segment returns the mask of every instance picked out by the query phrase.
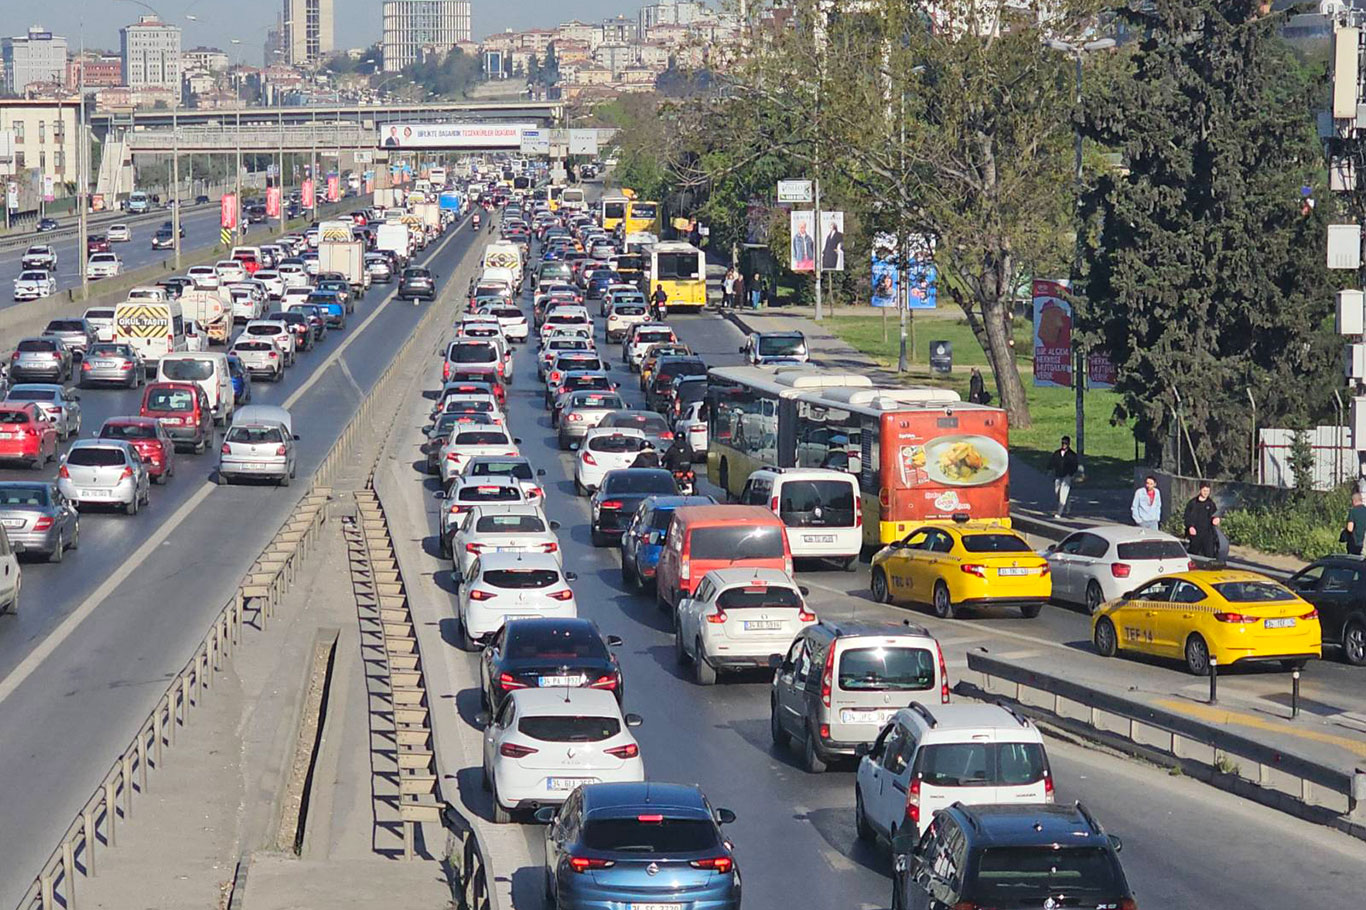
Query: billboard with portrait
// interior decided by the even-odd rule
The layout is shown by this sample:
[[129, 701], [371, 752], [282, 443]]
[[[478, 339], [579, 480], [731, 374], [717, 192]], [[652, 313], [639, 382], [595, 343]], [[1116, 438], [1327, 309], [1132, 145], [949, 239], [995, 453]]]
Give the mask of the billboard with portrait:
[[820, 254], [822, 271], [844, 271], [844, 211], [821, 211], [820, 216]]
[[537, 129], [536, 124], [500, 123], [431, 123], [409, 122], [385, 124], [379, 126], [379, 145], [386, 149], [446, 149], [451, 148], [520, 150], [523, 130], [533, 131]]
[[816, 254], [816, 235], [813, 211], [794, 211], [790, 212], [790, 269], [795, 272], [813, 272], [815, 268]]

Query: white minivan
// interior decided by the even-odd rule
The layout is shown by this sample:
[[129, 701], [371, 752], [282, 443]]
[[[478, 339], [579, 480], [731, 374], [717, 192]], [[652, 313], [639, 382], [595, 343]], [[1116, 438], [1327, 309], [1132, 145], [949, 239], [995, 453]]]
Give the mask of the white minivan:
[[860, 494], [857, 477], [844, 471], [816, 468], [763, 468], [750, 475], [740, 495], [740, 503], [765, 506], [777, 514], [784, 524], [793, 558], [823, 558], [840, 562], [847, 571], [854, 571], [863, 543], [863, 533]]
[[157, 381], [174, 381], [195, 382], [203, 389], [209, 402], [216, 424], [225, 424], [233, 412], [235, 400], [228, 360], [226, 353], [205, 351], [167, 354], [160, 359], [157, 375]]

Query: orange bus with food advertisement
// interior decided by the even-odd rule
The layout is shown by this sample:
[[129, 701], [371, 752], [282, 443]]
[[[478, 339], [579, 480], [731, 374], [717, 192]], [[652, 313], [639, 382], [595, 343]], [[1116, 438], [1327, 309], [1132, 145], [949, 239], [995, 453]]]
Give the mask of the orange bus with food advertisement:
[[707, 404], [709, 478], [737, 497], [751, 471], [763, 466], [832, 468], [854, 474], [859, 480], [865, 546], [876, 547], [902, 538], [916, 525], [927, 520], [948, 520], [958, 516], [1009, 522], [1008, 419], [1003, 409], [963, 402], [954, 391], [928, 387], [887, 389], [856, 382], [820, 381], [822, 373], [832, 381], [848, 374], [833, 374], [807, 367], [770, 369], [740, 366], [710, 370]]

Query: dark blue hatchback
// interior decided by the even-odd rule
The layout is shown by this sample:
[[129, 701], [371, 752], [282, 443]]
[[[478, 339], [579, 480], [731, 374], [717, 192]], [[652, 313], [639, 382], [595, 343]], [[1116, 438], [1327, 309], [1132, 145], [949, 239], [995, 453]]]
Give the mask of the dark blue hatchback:
[[685, 906], [693, 910], [738, 910], [741, 903], [741, 880], [731, 849], [718, 827], [735, 819], [733, 811], [712, 808], [699, 787], [655, 782], [589, 784], [576, 789], [558, 811], [548, 808], [537, 811], [536, 819], [549, 822], [545, 835], [547, 905], [563, 910], [615, 910], [622, 907]]
[[663, 549], [665, 535], [674, 510], [681, 507], [716, 504], [714, 498], [704, 495], [685, 496], [681, 495], [654, 495], [642, 501], [621, 538], [623, 582], [630, 588], [644, 587], [653, 583], [658, 562]]

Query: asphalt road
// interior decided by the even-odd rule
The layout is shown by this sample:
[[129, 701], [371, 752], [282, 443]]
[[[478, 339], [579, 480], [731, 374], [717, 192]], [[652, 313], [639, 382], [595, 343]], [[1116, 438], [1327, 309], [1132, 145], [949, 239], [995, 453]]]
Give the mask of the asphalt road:
[[[208, 481], [216, 463], [217, 445], [202, 456], [178, 455], [176, 476], [165, 486], [153, 487], [152, 506], [132, 518], [118, 513], [83, 512], [80, 548], [58, 566], [25, 560], [21, 613], [0, 617], [0, 771], [0, 907], [14, 906], [52, 847], [203, 634], [248, 567], [286, 517], [306, 481], [426, 309], [390, 298], [393, 285], [375, 287], [358, 305], [345, 332], [331, 332], [320, 346], [302, 355], [281, 384], [256, 383], [253, 402], [290, 406], [300, 437], [297, 487], [282, 492], [271, 486], [215, 486]], [[95, 431], [106, 417], [137, 412], [140, 391], [81, 391], [85, 433]], [[420, 256], [444, 280], [471, 243], [468, 226], [448, 232]], [[43, 472], [2, 471], [0, 477], [27, 479], [54, 474], [53, 466]]]
[[[675, 663], [672, 632], [650, 596], [628, 593], [621, 582], [618, 551], [590, 546], [587, 500], [573, 495], [571, 457], [558, 450], [525, 349], [518, 349], [516, 378], [509, 399], [509, 423], [534, 465], [546, 468], [547, 513], [563, 525], [559, 533], [566, 563], [580, 574], [575, 586], [580, 613], [626, 641], [618, 653], [625, 673], [627, 709], [644, 715], [645, 724], [637, 733], [651, 778], [700, 783], [715, 804], [735, 809], [740, 819], [728, 831], [737, 845], [748, 907], [885, 908], [890, 904], [889, 859], [855, 839], [853, 820], [853, 767], [837, 767], [821, 777], [803, 773], [794, 754], [772, 749], [768, 731], [768, 673], [725, 678], [716, 687], [700, 688]], [[1142, 764], [1050, 738], [1049, 747], [1061, 800], [1082, 799], [1125, 844], [1123, 863], [1142, 907], [1291, 906], [1357, 907], [1366, 861], [1359, 842]], [[983, 628], [967, 622], [954, 625], [923, 617], [943, 642], [953, 676], [965, 665], [965, 649], [985, 636], [1000, 644], [1016, 642], [1011, 633], [1074, 640], [1086, 617], [1051, 607], [1040, 621], [996, 617]], [[822, 615], [900, 621], [908, 612], [875, 604], [866, 598], [867, 568], [856, 574], [800, 570], [799, 581], [810, 586], [812, 606]], [[541, 828], [524, 822], [517, 831], [525, 843], [494, 857], [496, 873], [512, 877], [515, 907], [524, 910], [541, 907]], [[718, 316], [674, 318], [679, 335], [712, 365], [736, 364], [741, 334]], [[467, 729], [466, 756], [479, 756], [476, 690], [465, 689], [456, 700]], [[488, 818], [487, 795], [479, 791], [477, 765], [460, 770], [461, 794], [469, 810]], [[626, 398], [639, 408], [642, 399], [634, 376], [621, 367], [617, 375]], [[448, 660], [464, 660], [476, 679], [475, 657], [451, 652], [445, 661], [426, 661], [428, 673], [443, 673]], [[435, 544], [434, 509], [425, 530], [430, 553]], [[450, 691], [445, 680], [436, 680], [435, 691]]]

